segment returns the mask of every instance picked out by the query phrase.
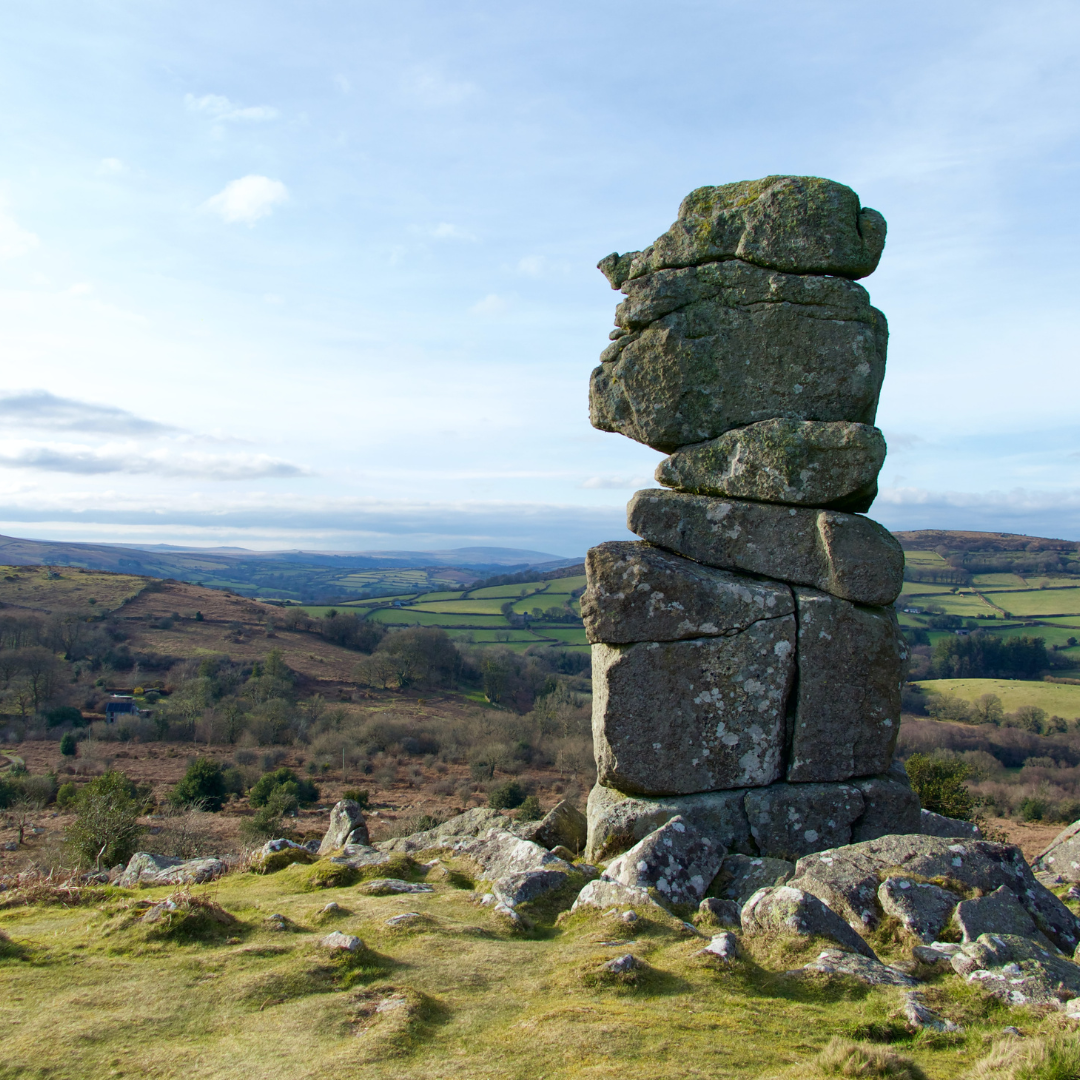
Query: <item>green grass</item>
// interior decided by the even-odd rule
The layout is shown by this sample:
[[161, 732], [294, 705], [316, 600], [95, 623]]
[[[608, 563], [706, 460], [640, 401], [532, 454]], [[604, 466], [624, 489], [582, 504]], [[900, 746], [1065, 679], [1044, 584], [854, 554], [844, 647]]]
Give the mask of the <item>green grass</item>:
[[499, 615], [502, 604], [506, 602], [494, 598], [490, 599], [474, 599], [440, 600], [429, 603], [426, 595], [419, 598], [415, 603], [410, 605], [410, 610], [424, 611], [437, 613]]
[[907, 564], [918, 567], [935, 568], [940, 568], [945, 565], [945, 561], [937, 552], [921, 551], [905, 551], [905, 560]]
[[546, 637], [552, 638], [574, 645], [588, 645], [584, 628], [565, 626], [538, 626], [536, 631]]
[[369, 618], [389, 626], [394, 625], [404, 626], [413, 625], [423, 626], [492, 628], [509, 627], [504, 617], [500, 615], [463, 614], [458, 616], [428, 612], [407, 607], [381, 609], [372, 613]]
[[1022, 705], [1034, 705], [1045, 710], [1049, 715], [1057, 715], [1070, 719], [1080, 717], [1080, 686], [1030, 681], [989, 679], [946, 679], [942, 680], [924, 680], [917, 684], [924, 688], [951, 694], [972, 702], [983, 694], [992, 693], [1000, 697], [1005, 711], [1013, 711]]
[[973, 575], [972, 581], [975, 586], [981, 589], [998, 587], [1003, 588], [1028, 588], [1024, 578], [1012, 573], [988, 573], [984, 574]]
[[[201, 940], [148, 939], [122, 912], [123, 898], [84, 907], [38, 906], [0, 911], [0, 926], [16, 945], [15, 958], [0, 960], [5, 994], [0, 999], [4, 1077], [65, 1080], [114, 1076], [202, 1080], [382, 1078], [520, 1080], [715, 1078], [719, 1080], [820, 1075], [811, 1062], [832, 1039], [888, 1030], [892, 1050], [912, 1058], [935, 1080], [956, 1078], [982, 1056], [1007, 1022], [1035, 1036], [1056, 1024], [1028, 1010], [1004, 1010], [949, 972], [927, 986], [936, 1007], [964, 1022], [963, 1036], [912, 1036], [895, 1025], [902, 994], [896, 989], [867, 989], [848, 980], [786, 979], [781, 973], [815, 956], [821, 941], [750, 940], [742, 959], [728, 966], [696, 956], [705, 941], [674, 921], [641, 922], [633, 929], [598, 914], [545, 923], [528, 935], [508, 930], [490, 910], [472, 904], [468, 891], [437, 882], [434, 892], [400, 898], [366, 896], [355, 886], [306, 892], [297, 885], [302, 870], [265, 876], [230, 875], [205, 891], [237, 921], [229, 938], [216, 933]], [[366, 945], [355, 959], [331, 958], [317, 943], [331, 929], [359, 935]], [[628, 951], [647, 965], [637, 978], [604, 978], [600, 965]], [[422, 915], [415, 928], [391, 929], [386, 920], [409, 910]], [[273, 912], [286, 916], [288, 930], [270, 931], [265, 918]], [[342, 907], [336, 916], [319, 914], [330, 900]], [[159, 888], [139, 895], [159, 899], [170, 892]]]
[[986, 592], [987, 598], [1016, 617], [1033, 617], [1043, 615], [1080, 615], [1080, 587], [1057, 589], [1037, 589], [1029, 591]]

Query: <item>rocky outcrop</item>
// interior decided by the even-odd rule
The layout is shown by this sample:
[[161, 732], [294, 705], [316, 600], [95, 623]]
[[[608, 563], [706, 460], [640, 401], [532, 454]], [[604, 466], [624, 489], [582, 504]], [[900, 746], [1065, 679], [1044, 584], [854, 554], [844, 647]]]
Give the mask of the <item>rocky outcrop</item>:
[[575, 855], [583, 851], [587, 841], [588, 825], [586, 816], [565, 798], [555, 805], [541, 820], [533, 822], [517, 822], [509, 830], [518, 836], [551, 850], [561, 846]]
[[762, 889], [751, 896], [742, 909], [741, 923], [744, 933], [787, 932], [806, 937], [823, 937], [835, 941], [845, 949], [876, 961], [876, 954], [858, 933], [816, 896], [789, 884]]
[[740, 854], [731, 854], [724, 859], [710, 890], [721, 900], [736, 902], [740, 907], [758, 890], [784, 884], [794, 875], [795, 863], [780, 859], [765, 857], [753, 857]]
[[477, 807], [451, 818], [430, 830], [377, 842], [374, 846], [382, 852], [407, 854], [450, 846], [463, 839], [476, 836], [492, 828], [501, 827], [509, 822], [499, 811], [484, 807]]
[[960, 899], [958, 895], [931, 883], [923, 882], [900, 876], [890, 876], [883, 881], [876, 892], [882, 913], [898, 918], [908, 933], [927, 944], [936, 941], [941, 931], [948, 923]]
[[124, 870], [113, 883], [118, 887], [127, 888], [138, 886], [184, 885], [199, 884], [212, 880], [226, 872], [226, 864], [217, 858], [200, 858], [188, 860], [142, 852], [133, 855]]
[[1052, 873], [1069, 882], [1080, 882], [1080, 821], [1076, 821], [1060, 832], [1035, 860], [1033, 867], [1036, 871]]
[[1080, 966], [1067, 960], [1027, 937], [1007, 934], [988, 933], [982, 935], [975, 941], [963, 944], [950, 961], [957, 974], [1011, 1005], [1048, 1004], [1059, 1008], [1067, 1001], [1080, 995]]

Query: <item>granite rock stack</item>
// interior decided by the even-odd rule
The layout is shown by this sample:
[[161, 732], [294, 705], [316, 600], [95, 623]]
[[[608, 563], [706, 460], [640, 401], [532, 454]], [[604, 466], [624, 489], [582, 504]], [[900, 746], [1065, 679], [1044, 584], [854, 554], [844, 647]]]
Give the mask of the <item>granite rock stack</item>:
[[599, 783], [590, 798], [588, 851], [597, 858], [630, 845], [641, 834], [680, 814], [713, 843], [749, 854], [791, 857], [892, 832], [918, 831], [919, 805], [901, 770], [890, 770], [899, 724], [904, 643], [891, 606], [901, 589], [904, 561], [898, 542], [867, 517], [887, 447], [874, 421], [886, 363], [887, 323], [856, 280], [874, 271], [884, 246], [886, 221], [841, 183], [812, 177], [773, 176], [757, 181], [697, 189], [682, 202], [676, 223], [648, 249], [602, 259], [601, 272], [626, 296], [590, 387], [591, 423], [668, 453], [655, 472], [662, 489], [638, 491], [628, 505], [628, 526], [642, 541], [605, 543], [589, 551], [582, 612], [593, 651], [593, 731]]

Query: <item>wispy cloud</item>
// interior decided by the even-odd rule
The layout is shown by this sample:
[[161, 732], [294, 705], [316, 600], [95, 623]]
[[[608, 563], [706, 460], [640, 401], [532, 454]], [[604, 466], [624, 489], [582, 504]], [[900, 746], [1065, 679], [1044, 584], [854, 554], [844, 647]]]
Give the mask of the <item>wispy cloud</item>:
[[481, 316], [490, 317], [499, 315], [506, 311], [509, 305], [507, 300], [492, 292], [470, 307], [469, 311], [473, 314]]
[[250, 121], [259, 122], [277, 119], [278, 110], [269, 106], [240, 106], [224, 96], [209, 94], [198, 97], [189, 93], [184, 98], [185, 104], [189, 111], [204, 114], [216, 121]]
[[476, 94], [478, 88], [473, 82], [451, 79], [435, 69], [427, 67], [414, 67], [407, 73], [405, 82], [406, 90], [411, 96], [422, 104], [431, 107], [451, 106], [459, 104]]
[[436, 239], [453, 240], [462, 240], [472, 242], [476, 241], [476, 236], [469, 232], [451, 223], [439, 223], [432, 231], [431, 235]]
[[264, 455], [212, 455], [193, 453], [176, 454], [168, 450], [145, 452], [137, 448], [100, 448], [52, 446], [29, 446], [10, 454], [0, 450], [0, 467], [35, 470], [88, 476], [112, 474], [151, 475], [174, 478], [191, 478], [213, 480], [249, 480], [275, 478], [292, 478], [310, 475], [310, 470]]
[[227, 223], [244, 223], [251, 226], [258, 220], [271, 214], [274, 207], [287, 201], [289, 197], [288, 189], [284, 183], [259, 175], [249, 175], [228, 183], [223, 190], [206, 201], [204, 208], [217, 214]]
[[592, 476], [580, 484], [580, 488], [592, 490], [613, 489], [618, 490], [631, 489], [635, 490], [645, 487], [654, 486], [651, 477]]
[[35, 234], [24, 229], [11, 217], [0, 210], [0, 259], [6, 259], [15, 258], [26, 254], [38, 246], [40, 242]]
[[89, 432], [120, 436], [151, 434], [166, 434], [180, 431], [176, 427], [143, 417], [116, 406], [95, 403], [57, 396], [44, 390], [0, 392], [0, 420], [8, 427], [45, 428], [52, 430]]
[[99, 175], [113, 175], [125, 172], [127, 168], [122, 160], [114, 157], [109, 157], [101, 160], [98, 165], [96, 170]]

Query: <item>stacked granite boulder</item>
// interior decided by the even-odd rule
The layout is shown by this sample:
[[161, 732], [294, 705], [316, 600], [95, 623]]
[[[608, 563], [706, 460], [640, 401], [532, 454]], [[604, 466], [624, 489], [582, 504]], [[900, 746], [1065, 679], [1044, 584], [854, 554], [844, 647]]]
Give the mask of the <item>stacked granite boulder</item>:
[[889, 773], [899, 726], [904, 643], [891, 607], [901, 588], [905, 557], [894, 537], [863, 514], [872, 502], [887, 447], [874, 421], [886, 360], [887, 322], [855, 280], [874, 271], [884, 246], [886, 222], [844, 185], [818, 178], [775, 176], [758, 181], [697, 189], [684, 199], [674, 226], [645, 251], [605, 257], [599, 268], [627, 298], [616, 308], [616, 327], [590, 382], [591, 423], [670, 454], [655, 471], [662, 489], [638, 491], [628, 506], [628, 525], [643, 541], [606, 543], [589, 551], [582, 613], [593, 649], [594, 741], [599, 781], [590, 798], [588, 855], [599, 859], [624, 849], [675, 815], [728, 849], [789, 858], [890, 833], [919, 832], [919, 805], [901, 769]]

